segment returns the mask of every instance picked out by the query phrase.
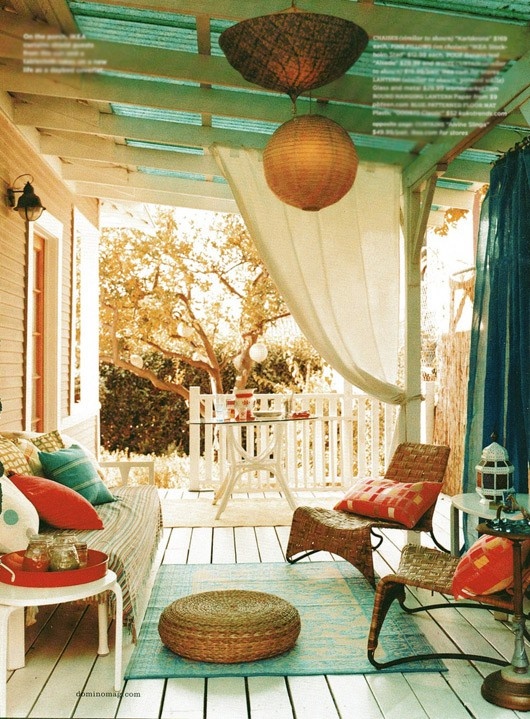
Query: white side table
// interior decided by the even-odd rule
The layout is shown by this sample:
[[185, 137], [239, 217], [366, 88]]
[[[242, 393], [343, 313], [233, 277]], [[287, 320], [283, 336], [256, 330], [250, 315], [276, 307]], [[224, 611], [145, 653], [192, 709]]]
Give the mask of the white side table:
[[[490, 508], [489, 502], [484, 502], [476, 491], [452, 496], [451, 501], [450, 530], [451, 536], [451, 554], [457, 557], [460, 553], [460, 512], [479, 518], [488, 519], [495, 519], [498, 508]], [[519, 505], [530, 511], [530, 494], [518, 494], [516, 496], [516, 500]], [[521, 517], [521, 513], [513, 513], [515, 514], [505, 515], [513, 519], [517, 519]]]
[[[18, 657], [18, 665], [8, 667], [14, 669], [24, 665], [23, 652], [24, 631], [18, 631], [13, 637], [14, 628], [9, 621], [10, 617], [13, 613], [18, 614], [17, 621], [23, 620], [23, 608], [29, 606], [49, 605], [79, 600], [111, 590], [116, 597], [115, 640], [115, 668], [114, 687], [117, 692], [121, 689], [122, 677], [122, 643], [123, 601], [121, 588], [113, 571], [108, 570], [105, 576], [92, 582], [62, 587], [27, 587], [8, 584], [0, 582], [0, 717], [7, 717], [7, 697], [6, 676], [8, 665], [8, 655]], [[98, 654], [105, 655], [109, 653], [107, 634], [107, 603], [103, 602], [98, 605]], [[11, 646], [13, 641], [22, 642], [22, 646]]]

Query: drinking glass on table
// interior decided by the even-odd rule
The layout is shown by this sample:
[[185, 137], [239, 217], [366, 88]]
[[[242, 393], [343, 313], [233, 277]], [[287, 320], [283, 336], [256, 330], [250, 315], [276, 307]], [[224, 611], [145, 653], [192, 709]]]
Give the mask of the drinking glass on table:
[[227, 405], [226, 395], [216, 394], [214, 397], [214, 406], [215, 418], [219, 421], [223, 421], [226, 419]]

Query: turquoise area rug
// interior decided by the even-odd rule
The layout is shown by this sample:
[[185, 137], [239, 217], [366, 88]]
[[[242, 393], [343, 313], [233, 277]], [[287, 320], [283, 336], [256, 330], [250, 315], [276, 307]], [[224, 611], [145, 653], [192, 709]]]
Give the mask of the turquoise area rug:
[[[374, 673], [378, 671], [366, 659], [366, 644], [372, 612], [374, 591], [359, 572], [348, 563], [338, 562], [304, 562], [293, 565], [286, 563], [255, 563], [204, 565], [162, 565], [158, 573], [138, 641], [125, 673], [126, 679], [247, 676], [256, 675], [310, 675]], [[258, 661], [233, 664], [216, 664], [185, 659], [173, 653], [162, 644], [158, 632], [158, 620], [163, 609], [178, 598], [194, 593], [224, 589], [243, 589], [266, 592], [282, 597], [296, 607], [300, 613], [302, 629], [295, 647], [282, 655]], [[381, 656], [387, 659], [399, 656], [432, 652], [432, 648], [411, 619], [395, 604], [387, 617], [380, 640]], [[402, 672], [439, 671], [446, 669], [440, 660], [402, 665], [385, 670]]]

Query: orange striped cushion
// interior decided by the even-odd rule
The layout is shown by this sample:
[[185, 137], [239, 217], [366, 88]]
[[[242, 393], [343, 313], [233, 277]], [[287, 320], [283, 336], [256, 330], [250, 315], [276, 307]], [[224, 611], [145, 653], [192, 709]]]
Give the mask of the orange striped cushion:
[[354, 513], [369, 517], [394, 521], [408, 528], [413, 528], [435, 502], [441, 490], [441, 483], [435, 482], [420, 481], [411, 483], [398, 482], [382, 478], [366, 479], [354, 485], [336, 505], [335, 509]]

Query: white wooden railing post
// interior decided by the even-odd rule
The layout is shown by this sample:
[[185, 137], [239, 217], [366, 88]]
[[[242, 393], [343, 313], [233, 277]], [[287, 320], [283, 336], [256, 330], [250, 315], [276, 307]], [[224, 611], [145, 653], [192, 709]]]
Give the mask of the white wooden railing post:
[[343, 390], [342, 415], [341, 430], [340, 434], [341, 440], [341, 467], [342, 483], [343, 487], [348, 488], [352, 485], [353, 481], [353, 389], [351, 384], [344, 379]]
[[422, 402], [422, 437], [421, 441], [427, 443], [432, 443], [434, 434], [435, 394], [435, 381], [425, 381], [423, 387], [424, 402]]
[[192, 422], [197, 422], [200, 418], [200, 388], [197, 386], [191, 386], [189, 392], [189, 417], [190, 421], [189, 428], [189, 447], [190, 469], [190, 474], [189, 491], [200, 491], [200, 486], [200, 424], [192, 424]]

